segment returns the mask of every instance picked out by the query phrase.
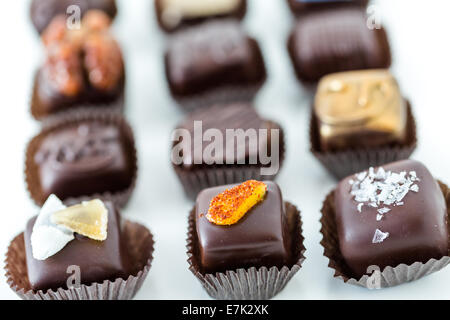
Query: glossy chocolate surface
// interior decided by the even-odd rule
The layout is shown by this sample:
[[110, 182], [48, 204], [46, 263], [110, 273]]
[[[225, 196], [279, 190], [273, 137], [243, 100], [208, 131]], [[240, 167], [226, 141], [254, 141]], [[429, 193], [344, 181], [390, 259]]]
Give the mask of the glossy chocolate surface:
[[245, 16], [247, 8], [247, 0], [181, 0], [155, 0], [155, 9], [159, 25], [165, 32], [172, 32], [213, 19], [215, 20], [219, 19], [228, 18], [241, 19]]
[[31, 4], [31, 18], [34, 25], [40, 34], [49, 24], [52, 19], [57, 15], [66, 13], [68, 6], [72, 5], [76, 5], [80, 7], [82, 15], [87, 11], [91, 9], [96, 9], [101, 10], [108, 14], [112, 18], [114, 18], [117, 12], [115, 0], [33, 0]]
[[[249, 159], [256, 159], [255, 165], [262, 166], [259, 155], [262, 148], [267, 148], [269, 155], [273, 142], [279, 146], [278, 151], [281, 159], [284, 148], [284, 138], [282, 129], [278, 124], [260, 117], [252, 105], [246, 104], [232, 104], [228, 105], [217, 105], [209, 108], [201, 109], [191, 113], [181, 122], [177, 128], [189, 130], [190, 136], [194, 138], [194, 128], [195, 122], [201, 121], [203, 134], [209, 129], [214, 129], [219, 130], [223, 137], [223, 145], [225, 149], [222, 153], [223, 157], [220, 158], [214, 154], [204, 151], [212, 143], [209, 141], [202, 141], [202, 143], [195, 144], [192, 138], [190, 150], [184, 150], [182, 157], [183, 161], [180, 167], [186, 170], [190, 170], [210, 165], [221, 165], [226, 166], [227, 164], [251, 164]], [[226, 132], [227, 129], [241, 129], [246, 132], [249, 129], [255, 129], [257, 135], [259, 129], [267, 129], [268, 133], [267, 137], [259, 136], [254, 144], [256, 148], [250, 146], [249, 139], [243, 141], [231, 136], [227, 137]], [[234, 158], [231, 157], [227, 158], [226, 147], [232, 145], [234, 139]], [[279, 131], [279, 141], [273, 140], [270, 133], [272, 129]], [[222, 160], [219, 164], [217, 160]], [[226, 161], [231, 159], [235, 161]]]
[[53, 256], [43, 261], [34, 259], [32, 253], [31, 242], [30, 240], [34, 224], [37, 217], [33, 217], [27, 224], [24, 236], [26, 252], [28, 277], [33, 290], [41, 290], [45, 291], [49, 289], [65, 288], [67, 280], [73, 273], [67, 273], [67, 267], [75, 265], [80, 267], [81, 283], [89, 285], [94, 282], [102, 282], [105, 280], [114, 280], [117, 278], [127, 278], [130, 272], [130, 261], [125, 246], [124, 239], [121, 232], [120, 216], [118, 212], [111, 203], [105, 203], [108, 210], [108, 216], [107, 239], [104, 241], [96, 241], [80, 235], [75, 234], [75, 239], [70, 242], [60, 251]]
[[131, 151], [132, 143], [131, 138], [125, 135], [118, 126], [94, 121], [87, 121], [71, 125], [51, 131], [41, 142], [37, 151], [34, 156], [34, 160], [37, 167], [40, 187], [45, 199], [51, 194], [55, 194], [61, 199], [107, 192], [123, 191], [131, 185], [133, 177], [133, 168]]
[[402, 96], [397, 82], [388, 70], [379, 69], [375, 70], [353, 71], [331, 74], [324, 77], [319, 82], [314, 105], [314, 110], [318, 131], [321, 150], [326, 152], [330, 151], [358, 149], [404, 144], [407, 137], [407, 103]]
[[366, 7], [369, 1], [367, 0], [288, 0], [289, 5], [293, 13], [297, 15], [302, 15], [321, 10], [336, 9], [348, 6], [353, 6], [357, 7], [362, 8]]
[[[352, 188], [349, 180], [355, 180], [355, 176], [351, 176], [341, 181], [335, 192], [335, 209], [337, 229], [340, 249], [346, 264], [357, 278], [365, 275], [369, 266], [376, 265], [382, 270], [387, 266], [395, 267], [399, 264], [411, 264], [415, 262], [426, 262], [432, 258], [439, 259], [444, 256], [448, 255], [448, 232], [446, 203], [442, 193], [436, 181], [427, 169], [421, 163], [411, 160], [406, 160], [382, 166], [386, 170], [398, 173], [415, 171], [420, 181], [416, 182], [418, 186], [418, 192], [409, 191], [403, 199], [403, 205], [387, 206], [390, 210], [378, 222], [377, 217], [379, 209], [365, 205], [358, 211], [358, 204], [350, 192]], [[388, 233], [388, 237], [380, 242], [374, 244], [374, 236], [377, 229], [384, 233]]]
[[266, 73], [261, 51], [256, 41], [248, 37], [237, 22], [229, 20], [211, 22], [177, 34], [172, 40], [165, 57], [166, 74], [171, 92], [176, 97], [184, 97], [189, 96], [225, 86], [254, 85], [261, 84], [265, 79]]
[[203, 190], [198, 196], [195, 207], [195, 220], [198, 240], [200, 268], [206, 273], [222, 272], [228, 270], [234, 270], [239, 268], [260, 267], [264, 266], [269, 267], [275, 266], [279, 267], [291, 263], [292, 258], [291, 249], [291, 238], [288, 231], [288, 224], [283, 201], [278, 185], [272, 182], [265, 182], [267, 186], [266, 198], [247, 212], [245, 216], [235, 224], [230, 226], [221, 226], [213, 224], [205, 217], [211, 201], [215, 196], [231, 186], [221, 186]]
[[323, 10], [300, 18], [289, 39], [289, 52], [298, 78], [303, 82], [316, 83], [323, 75], [343, 71], [384, 68], [388, 68], [391, 63], [391, 57], [390, 48], [385, 30], [381, 28], [369, 29], [367, 25], [367, 18], [364, 11], [356, 8], [342, 8], [333, 10]]

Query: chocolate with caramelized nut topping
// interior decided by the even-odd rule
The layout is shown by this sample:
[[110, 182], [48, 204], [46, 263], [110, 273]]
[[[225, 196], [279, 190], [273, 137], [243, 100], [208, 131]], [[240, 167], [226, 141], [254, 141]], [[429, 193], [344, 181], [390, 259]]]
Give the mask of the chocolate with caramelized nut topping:
[[309, 14], [299, 19], [289, 38], [288, 48], [295, 71], [300, 81], [307, 83], [314, 83], [327, 74], [343, 71], [382, 68], [388, 68], [391, 63], [391, 54], [388, 39], [383, 27], [371, 29], [367, 27], [367, 18], [364, 11], [356, 8], [341, 8], [332, 10], [323, 10]]
[[105, 12], [112, 20], [116, 15], [117, 9], [115, 0], [33, 0], [31, 4], [31, 18], [34, 25], [38, 32], [42, 33], [52, 20], [52, 19], [58, 15], [65, 15], [69, 6], [74, 5], [79, 7], [83, 16], [88, 10], [96, 9]]
[[345, 262], [351, 273], [345, 276], [358, 279], [367, 273], [368, 266], [378, 266], [381, 271], [387, 266], [395, 267], [400, 264], [412, 264], [416, 262], [426, 262], [432, 258], [439, 259], [448, 254], [448, 239], [447, 212], [446, 202], [438, 184], [424, 165], [416, 161], [407, 160], [393, 163], [346, 178], [340, 182], [334, 194], [335, 215], [340, 251]]
[[46, 48], [46, 61], [39, 70], [35, 79], [34, 89], [31, 107], [31, 111], [34, 117], [40, 120], [51, 115], [70, 109], [91, 106], [107, 106], [121, 108], [123, 103], [124, 85], [125, 79], [124, 64], [120, 47], [109, 33], [110, 20], [107, 15], [100, 11], [89, 11], [83, 18], [80, 30], [69, 30], [66, 25], [66, 19], [62, 16], [55, 17], [43, 33], [42, 38]]

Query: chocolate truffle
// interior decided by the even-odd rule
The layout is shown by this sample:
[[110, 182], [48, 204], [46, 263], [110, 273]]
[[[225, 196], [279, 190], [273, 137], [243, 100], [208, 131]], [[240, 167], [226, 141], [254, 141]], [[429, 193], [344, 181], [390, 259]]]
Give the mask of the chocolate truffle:
[[217, 225], [209, 221], [206, 217], [212, 199], [234, 185], [221, 186], [203, 190], [198, 196], [195, 207], [195, 222], [198, 239], [199, 263], [204, 273], [210, 273], [223, 272], [227, 270], [234, 270], [240, 268], [260, 267], [265, 266], [269, 268], [274, 266], [281, 267], [292, 263], [291, 240], [284, 204], [278, 185], [272, 182], [263, 182], [268, 186], [264, 199], [249, 210], [237, 223], [226, 226]]
[[391, 54], [389, 44], [385, 30], [381, 27], [372, 29], [367, 26], [367, 18], [364, 12], [357, 8], [346, 8], [323, 10], [309, 14], [299, 19], [289, 39], [288, 47], [295, 71], [299, 80], [305, 83], [316, 83], [322, 76], [335, 72], [389, 67], [391, 63]]
[[37, 216], [30, 219], [28, 223], [24, 234], [28, 277], [32, 289], [36, 291], [41, 290], [46, 291], [50, 289], [67, 288], [66, 281], [72, 275], [67, 272], [69, 266], [77, 266], [80, 268], [81, 284], [89, 285], [94, 282], [102, 282], [105, 280], [114, 280], [118, 278], [126, 279], [131, 271], [130, 261], [121, 229], [120, 215], [111, 203], [106, 202], [105, 205], [108, 211], [107, 234], [106, 240], [102, 241], [93, 240], [75, 233], [75, 239], [69, 242], [63, 249], [52, 256], [44, 260], [38, 260], [33, 257], [31, 242], [31, 237]]
[[247, 104], [232, 104], [228, 105], [218, 105], [208, 108], [198, 110], [190, 114], [181, 122], [176, 131], [179, 135], [174, 137], [172, 157], [174, 168], [182, 183], [187, 195], [194, 199], [201, 189], [209, 187], [240, 182], [250, 179], [266, 180], [273, 180], [281, 167], [284, 157], [284, 136], [282, 128], [275, 122], [261, 118], [253, 107]]
[[186, 27], [201, 23], [207, 20], [223, 18], [232, 18], [241, 19], [246, 15], [247, 0], [164, 0], [154, 0], [158, 22], [161, 28], [167, 32], [171, 32], [179, 30]]
[[56, 16], [43, 33], [42, 37], [46, 50], [46, 61], [38, 71], [35, 78], [31, 108], [32, 115], [39, 120], [52, 115], [76, 108], [98, 108], [119, 110], [123, 108], [125, 77], [124, 64], [120, 46], [111, 35], [109, 31], [110, 18], [100, 11], [88, 11], [82, 21], [81, 30], [68, 30], [64, 16]]
[[115, 0], [33, 0], [31, 4], [31, 18], [34, 25], [38, 32], [41, 33], [50, 23], [53, 18], [58, 15], [66, 15], [68, 7], [72, 5], [76, 5], [80, 8], [82, 16], [89, 10], [96, 9], [105, 12], [112, 20], [116, 15], [117, 9]]
[[113, 194], [125, 191], [131, 187], [134, 181], [136, 173], [136, 162], [133, 137], [130, 129], [121, 117], [116, 121], [106, 122], [94, 117], [62, 124], [45, 130], [30, 142], [27, 153], [27, 167], [26, 171], [28, 186], [34, 199], [38, 204], [42, 204], [50, 194], [54, 194], [63, 200], [74, 197], [87, 196], [97, 194]]
[[415, 262], [426, 262], [431, 258], [439, 259], [444, 256], [448, 255], [448, 241], [447, 208], [443, 194], [437, 182], [424, 165], [417, 161], [407, 160], [389, 164], [380, 168], [372, 169], [347, 178], [340, 182], [334, 194], [335, 216], [340, 250], [346, 264], [357, 279], [366, 274], [368, 266], [377, 266], [382, 270], [387, 266], [395, 267], [400, 264], [405, 264], [409, 265]]
[[367, 0], [314, 0], [288, 0], [288, 3], [293, 13], [298, 16], [302, 16], [309, 13], [322, 10], [336, 9], [344, 7], [358, 7], [362, 9], [366, 7], [369, 1]]
[[325, 76], [319, 83], [314, 105], [314, 114], [317, 124], [320, 145], [320, 149], [325, 152], [338, 150], [361, 149], [392, 145], [393, 144], [403, 144], [407, 136], [407, 104], [402, 96], [396, 80], [388, 70], [364, 70], [339, 73]]
[[256, 41], [246, 35], [238, 23], [233, 20], [211, 22], [178, 34], [172, 39], [165, 56], [166, 75], [170, 90], [174, 98], [182, 105], [194, 108], [218, 102], [243, 101], [250, 101], [265, 81], [266, 73], [261, 51]]

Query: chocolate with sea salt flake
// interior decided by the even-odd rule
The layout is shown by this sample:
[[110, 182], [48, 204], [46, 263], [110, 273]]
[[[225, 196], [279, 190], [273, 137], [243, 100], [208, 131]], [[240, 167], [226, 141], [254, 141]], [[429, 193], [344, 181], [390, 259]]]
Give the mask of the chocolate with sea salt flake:
[[440, 259], [448, 254], [447, 205], [442, 192], [437, 182], [424, 165], [419, 162], [411, 160], [407, 160], [389, 164], [376, 169], [370, 169], [342, 180], [334, 193], [335, 221], [340, 252], [351, 277], [359, 278], [368, 273], [368, 267], [377, 266], [382, 270], [388, 266], [395, 267], [400, 264], [410, 265], [416, 262], [426, 263], [430, 259]]

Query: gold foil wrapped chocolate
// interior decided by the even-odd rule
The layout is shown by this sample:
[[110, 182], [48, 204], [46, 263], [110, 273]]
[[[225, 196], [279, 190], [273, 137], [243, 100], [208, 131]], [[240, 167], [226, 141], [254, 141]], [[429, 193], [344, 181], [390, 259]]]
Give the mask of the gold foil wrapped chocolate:
[[318, 125], [322, 151], [346, 150], [351, 149], [376, 147], [404, 142], [406, 135], [407, 113], [407, 104], [402, 96], [397, 82], [388, 70], [378, 69], [374, 70], [353, 71], [331, 74], [320, 79], [314, 104], [314, 110]]

